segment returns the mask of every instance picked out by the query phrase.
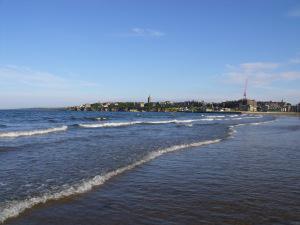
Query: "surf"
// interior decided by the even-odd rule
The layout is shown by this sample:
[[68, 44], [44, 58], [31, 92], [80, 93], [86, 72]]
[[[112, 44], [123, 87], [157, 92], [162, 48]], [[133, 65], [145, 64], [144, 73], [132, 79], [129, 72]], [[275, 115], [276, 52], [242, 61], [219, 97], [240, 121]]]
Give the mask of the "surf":
[[35, 130], [23, 131], [13, 131], [0, 133], [0, 138], [15, 138], [24, 136], [28, 136], [41, 135], [50, 133], [55, 132], [60, 132], [65, 131], [69, 128], [66, 126], [62, 126], [60, 127], [44, 129]]
[[161, 124], [169, 124], [173, 123], [177, 124], [186, 123], [190, 123], [199, 121], [203, 121], [208, 120], [212, 121], [214, 119], [196, 119], [182, 120], [178, 120], [174, 119], [176, 120], [167, 120], [149, 121], [138, 121], [120, 122], [114, 122], [98, 123], [92, 124], [88, 123], [84, 124], [79, 124], [80, 127], [87, 128], [98, 128], [111, 127], [115, 127], [128, 126], [142, 124], [142, 125]]
[[235, 128], [237, 127], [249, 125], [250, 126], [255, 126], [265, 124], [271, 123], [275, 121], [276, 121], [276, 119], [272, 119], [272, 120], [257, 122], [243, 123], [232, 125], [229, 126], [229, 137], [233, 137], [236, 132], [237, 134], [237, 130]]
[[206, 145], [214, 144], [219, 142], [223, 139], [212, 139], [214, 140], [209, 140], [197, 142], [186, 144], [176, 145], [165, 148], [159, 149], [150, 153], [141, 159], [131, 164], [116, 169], [104, 174], [96, 176], [88, 180], [84, 180], [77, 184], [55, 193], [48, 193], [41, 196], [32, 197], [24, 200], [7, 202], [5, 204], [1, 210], [0, 217], [1, 224], [10, 218], [16, 217], [27, 209], [31, 208], [37, 205], [45, 203], [52, 200], [58, 200], [67, 197], [79, 194], [85, 193], [91, 190], [95, 187], [103, 185], [107, 181], [114, 177], [150, 161], [164, 154], [186, 149], [194, 147], [200, 147]]

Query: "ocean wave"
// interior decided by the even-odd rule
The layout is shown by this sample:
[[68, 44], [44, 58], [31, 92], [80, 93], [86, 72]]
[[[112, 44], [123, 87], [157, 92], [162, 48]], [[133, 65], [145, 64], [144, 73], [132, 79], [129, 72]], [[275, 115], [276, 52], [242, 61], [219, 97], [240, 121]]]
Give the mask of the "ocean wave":
[[205, 117], [209, 118], [223, 118], [226, 116], [222, 115], [209, 115]]
[[67, 130], [68, 128], [67, 126], [63, 126], [61, 127], [51, 128], [40, 130], [22, 131], [18, 131], [4, 132], [0, 133], [0, 138], [14, 138], [23, 136], [27, 136], [40, 135], [54, 132], [58, 132]]
[[141, 123], [143, 122], [134, 121], [136, 122], [119, 122], [105, 123], [89, 124], [79, 124], [80, 127], [87, 128], [93, 128], [110, 127], [114, 127], [127, 126]]
[[256, 125], [267, 124], [275, 121], [275, 118], [274, 120], [259, 122], [248, 123], [250, 124], [248, 125]]
[[229, 136], [232, 137], [236, 132], [237, 134], [237, 130], [234, 128], [236, 127], [248, 125], [253, 126], [265, 124], [270, 123], [275, 121], [277, 119], [273, 119], [273, 120], [264, 121], [258, 122], [244, 123], [232, 125], [229, 126]]
[[108, 118], [104, 117], [84, 117], [84, 119], [89, 120], [97, 121], [101, 121], [108, 120]]
[[158, 121], [145, 121], [142, 123], [147, 124], [163, 124], [174, 123], [179, 124], [190, 123], [202, 120], [203, 119], [194, 119], [184, 120], [180, 120], [174, 119], [176, 120], [172, 120]]
[[78, 124], [78, 126], [85, 128], [95, 128], [114, 127], [127, 126], [141, 124], [145, 125], [158, 124], [168, 124], [172, 123], [179, 124], [184, 124], [188, 123], [189, 124], [194, 122], [207, 121], [214, 121], [225, 120], [227, 119], [217, 118], [202, 118], [200, 119], [196, 119], [178, 120], [177, 119], [171, 120], [167, 120], [149, 121], [138, 121], [120, 122], [108, 122], [104, 123], [88, 124], [89, 123], [83, 124]]
[[0, 124], [0, 128], [6, 128], [7, 126], [3, 124]]
[[239, 127], [237, 126], [251, 125], [258, 125], [270, 123], [275, 121], [275, 119], [271, 120], [258, 122], [245, 123], [233, 125], [234, 126]]
[[231, 117], [230, 120], [237, 120], [252, 119], [259, 119], [263, 117], [259, 116], [249, 116], [241, 115], [240, 117], [234, 116], [235, 117], [231, 116], [229, 117]]
[[31, 208], [39, 204], [45, 203], [51, 200], [56, 200], [78, 194], [81, 194], [89, 191], [93, 188], [101, 185], [112, 178], [134, 168], [152, 160], [164, 154], [193, 147], [200, 147], [200, 146], [212, 144], [220, 142], [223, 139], [215, 139], [213, 140], [209, 140], [198, 142], [188, 144], [176, 145], [155, 151], [150, 153], [142, 159], [135, 162], [131, 164], [117, 169], [102, 175], [98, 175], [88, 180], [83, 181], [76, 185], [71, 186], [59, 192], [55, 193], [48, 193], [41, 196], [29, 198], [21, 201], [15, 201], [7, 202], [0, 210], [0, 222], [2, 223], [9, 218], [15, 217], [27, 209]]
[[127, 126], [141, 124], [165, 124], [174, 123], [178, 124], [183, 123], [191, 123], [196, 121], [205, 120], [203, 119], [193, 119], [195, 120], [189, 119], [191, 120], [169, 120], [151, 121], [138, 121], [120, 122], [109, 122], [105, 123], [87, 124], [79, 124], [80, 127], [89, 128], [95, 128], [110, 127], [114, 127]]
[[104, 117], [92, 117], [88, 116], [82, 117], [76, 117], [72, 116], [71, 118], [70, 116], [70, 120], [85, 120], [96, 121], [100, 121], [107, 120], [110, 118]]
[[104, 117], [97, 117], [93, 119], [97, 120], [101, 120], [99, 121], [108, 120], [108, 118]]
[[243, 117], [243, 119], [258, 119], [263, 117], [261, 116], [246, 116], [248, 117]]
[[213, 118], [205, 118], [207, 119], [202, 119], [200, 120], [207, 121], [213, 121], [217, 119]]

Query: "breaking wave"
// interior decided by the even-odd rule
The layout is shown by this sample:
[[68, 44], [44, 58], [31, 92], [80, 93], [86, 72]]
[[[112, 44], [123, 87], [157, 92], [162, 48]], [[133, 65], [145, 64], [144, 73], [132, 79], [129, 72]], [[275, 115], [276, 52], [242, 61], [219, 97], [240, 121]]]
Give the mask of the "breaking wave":
[[260, 122], [244, 123], [233, 125], [229, 126], [229, 136], [232, 137], [233, 137], [233, 134], [238, 132], [237, 131], [235, 128], [236, 127], [248, 125], [256, 126], [257, 125], [265, 124], [270, 123], [275, 121], [277, 119], [273, 119], [273, 120], [264, 121]]
[[204, 120], [205, 119], [196, 119], [192, 120], [173, 120], [149, 121], [139, 121], [121, 122], [109, 122], [105, 123], [89, 124], [79, 124], [80, 127], [89, 128], [93, 128], [110, 127], [114, 127], [127, 126], [139, 124], [165, 124], [174, 123], [178, 124], [183, 123], [190, 123], [192, 122]]
[[89, 120], [98, 121], [108, 120], [108, 118], [104, 117], [84, 117], [83, 119]]
[[252, 119], [257, 119], [262, 117], [241, 117], [225, 118], [225, 116], [207, 116], [204, 118], [198, 119], [178, 120], [176, 119], [172, 120], [168, 120], [148, 121], [139, 121], [119, 122], [113, 122], [97, 123], [93, 124], [89, 123], [79, 124], [77, 125], [84, 128], [96, 128], [113, 127], [128, 126], [140, 124], [145, 124], [143, 125], [152, 124], [170, 124], [168, 123], [183, 124], [196, 122], [205, 121], [214, 121], [229, 120], [233, 120]]
[[16, 131], [6, 132], [0, 133], [0, 138], [14, 138], [23, 136], [27, 136], [40, 135], [54, 132], [58, 132], [67, 130], [69, 128], [66, 126], [61, 126], [63, 127], [52, 128], [36, 130], [26, 131]]
[[141, 122], [135, 121], [133, 122], [117, 122], [107, 123], [87, 124], [79, 124], [80, 127], [88, 128], [92, 128], [109, 127], [114, 127], [127, 126], [137, 124], [143, 123]]
[[246, 123], [241, 124], [233, 125], [235, 127], [247, 125], [258, 125], [270, 123], [275, 121], [277, 119], [273, 119], [273, 120], [264, 121], [260, 122], [256, 122]]
[[102, 175], [98, 175], [88, 180], [83, 181], [76, 185], [71, 186], [59, 192], [55, 193], [51, 193], [40, 196], [27, 199], [19, 201], [13, 201], [9, 202], [1, 209], [0, 216], [0, 222], [2, 223], [9, 218], [15, 217], [27, 209], [31, 208], [36, 205], [45, 203], [51, 200], [56, 200], [73, 195], [80, 194], [90, 191], [93, 187], [102, 185], [107, 181], [116, 176], [152, 160], [164, 154], [193, 147], [200, 147], [200, 146], [212, 144], [220, 142], [223, 139], [216, 139], [214, 140], [210, 140], [198, 142], [187, 144], [176, 145], [155, 151], [150, 153], [143, 158], [131, 164], [117, 169]]
[[209, 115], [205, 117], [212, 118], [223, 118], [226, 116], [222, 115]]

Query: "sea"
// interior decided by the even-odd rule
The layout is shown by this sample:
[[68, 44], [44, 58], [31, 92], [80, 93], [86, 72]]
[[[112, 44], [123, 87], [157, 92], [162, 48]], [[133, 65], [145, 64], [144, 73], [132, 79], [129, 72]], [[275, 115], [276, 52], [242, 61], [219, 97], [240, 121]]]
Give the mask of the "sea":
[[25, 225], [64, 225], [159, 224], [163, 225], [206, 224], [250, 225], [255, 224], [280, 224], [295, 225], [300, 224], [300, 117], [277, 116], [253, 114], [201, 113], [156, 113], [146, 112], [140, 113], [118, 112], [78, 112], [59, 109], [27, 109], [25, 110], [0, 110], [0, 224]]

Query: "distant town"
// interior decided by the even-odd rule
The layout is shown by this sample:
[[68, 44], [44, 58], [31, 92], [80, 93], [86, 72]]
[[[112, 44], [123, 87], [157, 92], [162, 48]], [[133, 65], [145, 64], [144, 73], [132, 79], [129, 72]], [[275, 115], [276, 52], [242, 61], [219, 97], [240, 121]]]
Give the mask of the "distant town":
[[200, 101], [187, 101], [181, 102], [163, 101], [157, 102], [153, 101], [150, 95], [146, 102], [100, 102], [89, 104], [84, 104], [77, 106], [68, 107], [69, 110], [80, 111], [100, 111], [117, 112], [121, 111], [128, 112], [226, 112], [230, 113], [245, 112], [278, 112], [283, 113], [287, 112], [294, 113], [300, 112], [300, 103], [296, 105], [291, 104], [282, 100], [283, 101], [278, 102], [274, 101], [258, 101], [245, 98], [238, 100], [220, 102], [220, 103]]

